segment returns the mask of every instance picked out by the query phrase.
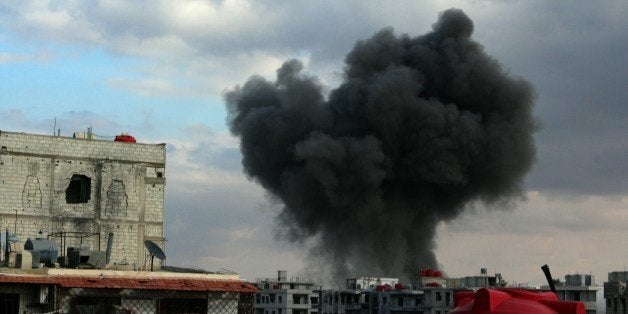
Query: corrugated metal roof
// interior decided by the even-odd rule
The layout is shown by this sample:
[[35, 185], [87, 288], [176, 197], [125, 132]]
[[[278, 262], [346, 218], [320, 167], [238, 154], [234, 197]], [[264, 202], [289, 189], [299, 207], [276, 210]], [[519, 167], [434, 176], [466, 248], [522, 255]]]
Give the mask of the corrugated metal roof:
[[44, 284], [57, 285], [67, 288], [117, 289], [158, 290], [191, 291], [211, 291], [234, 292], [255, 292], [259, 290], [256, 287], [248, 282], [236, 281], [205, 279], [175, 278], [154, 278], [132, 277], [97, 277], [75, 276], [54, 276], [0, 275], [0, 283], [31, 284]]

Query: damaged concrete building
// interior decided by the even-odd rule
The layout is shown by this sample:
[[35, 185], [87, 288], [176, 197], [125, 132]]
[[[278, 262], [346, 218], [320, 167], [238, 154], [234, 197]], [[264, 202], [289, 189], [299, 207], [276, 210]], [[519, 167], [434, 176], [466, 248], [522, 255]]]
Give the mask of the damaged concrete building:
[[16, 235], [22, 245], [28, 238], [45, 237], [59, 245], [61, 256], [68, 247], [89, 247], [95, 250], [104, 250], [110, 234], [114, 234], [110, 256], [112, 264], [125, 265], [127, 269], [138, 269], [146, 267], [148, 253], [144, 245], [144, 240], [150, 240], [163, 247], [164, 241], [163, 224], [166, 150], [164, 144], [144, 144], [19, 133], [0, 131], [0, 228]]

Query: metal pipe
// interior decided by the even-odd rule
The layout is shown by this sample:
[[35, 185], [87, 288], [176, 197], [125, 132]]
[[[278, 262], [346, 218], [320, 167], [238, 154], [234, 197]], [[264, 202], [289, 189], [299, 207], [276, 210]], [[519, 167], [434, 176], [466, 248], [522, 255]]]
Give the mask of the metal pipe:
[[112, 251], [113, 240], [114, 234], [115, 233], [111, 232], [108, 235], [108, 240], [106, 250], [106, 264], [109, 264]]
[[552, 292], [558, 295], [548, 266], [547, 263], [545, 266], [544, 264], [541, 268], [545, 275], [547, 281]]
[[5, 260], [7, 263], [6, 267], [7, 266], [8, 268], [9, 251], [10, 251], [9, 244], [9, 240], [8, 242], [9, 236], [9, 230], [7, 227], [5, 235]]

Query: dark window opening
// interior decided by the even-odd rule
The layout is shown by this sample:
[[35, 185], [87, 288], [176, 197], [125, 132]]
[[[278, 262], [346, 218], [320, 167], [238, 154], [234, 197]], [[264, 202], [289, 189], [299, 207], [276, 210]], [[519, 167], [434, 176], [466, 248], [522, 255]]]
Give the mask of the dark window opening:
[[90, 199], [91, 195], [91, 180], [88, 176], [74, 174], [71, 179], [67, 189], [66, 190], [66, 203], [71, 204], [87, 203]]
[[98, 297], [98, 298], [86, 296], [77, 296], [72, 302], [72, 313], [108, 313], [107, 311], [111, 306], [120, 305], [122, 299], [113, 297]]
[[160, 304], [159, 313], [184, 313], [195, 314], [208, 313], [208, 299], [192, 299], [178, 298], [176, 299], [163, 299]]
[[13, 314], [18, 314], [19, 312], [19, 294], [4, 293], [0, 293], [0, 308], [2, 311], [2, 313]]

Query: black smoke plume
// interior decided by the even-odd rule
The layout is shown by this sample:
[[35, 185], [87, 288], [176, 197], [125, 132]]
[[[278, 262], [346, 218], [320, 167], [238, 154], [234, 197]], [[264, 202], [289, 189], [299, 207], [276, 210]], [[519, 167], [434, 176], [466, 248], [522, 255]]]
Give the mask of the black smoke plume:
[[521, 195], [523, 178], [533, 162], [535, 151], [532, 137], [535, 127], [531, 112], [534, 97], [531, 86], [522, 79], [512, 77], [471, 38], [473, 23], [461, 10], [451, 9], [441, 14], [432, 31], [420, 37], [396, 36], [391, 29], [383, 29], [369, 39], [357, 42], [346, 58], [345, 78], [342, 84], [325, 98], [317, 80], [302, 73], [303, 67], [299, 60], [286, 61], [278, 71], [275, 83], [253, 75], [245, 84], [225, 93], [231, 133], [240, 137], [245, 173], [284, 203], [278, 219], [294, 241], [315, 237], [320, 241], [313, 252], [322, 255], [337, 276], [386, 275], [412, 279], [422, 267], [436, 267], [434, 235], [437, 224], [456, 217], [468, 202], [479, 200], [489, 203]]

